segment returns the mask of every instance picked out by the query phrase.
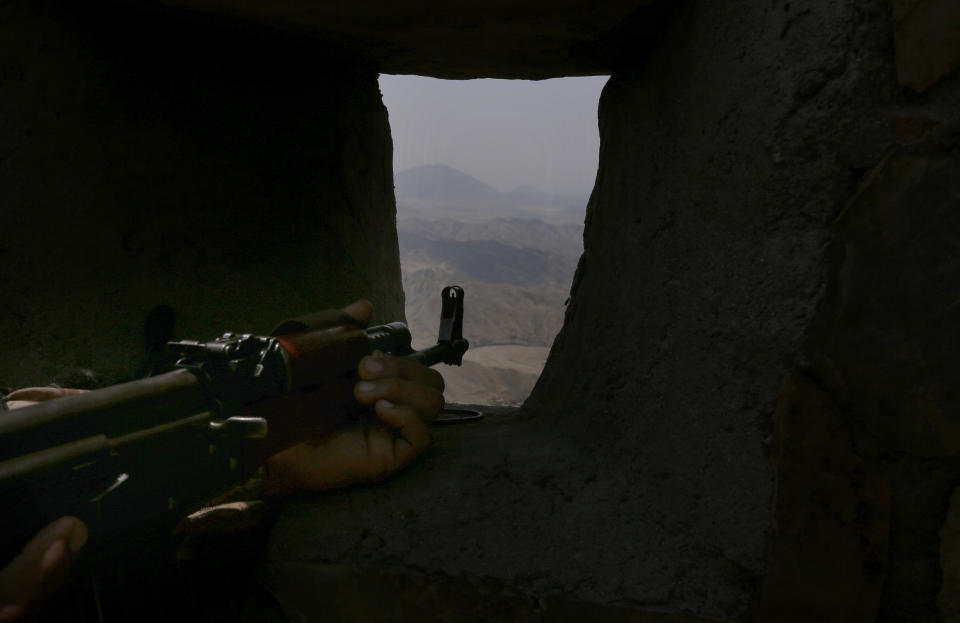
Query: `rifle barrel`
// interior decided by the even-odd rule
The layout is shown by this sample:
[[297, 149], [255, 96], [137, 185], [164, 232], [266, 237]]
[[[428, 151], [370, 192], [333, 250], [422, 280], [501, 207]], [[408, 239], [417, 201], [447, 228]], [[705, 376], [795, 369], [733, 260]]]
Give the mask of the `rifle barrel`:
[[99, 434], [115, 437], [182, 418], [184, 413], [197, 413], [207, 410], [209, 406], [199, 379], [190, 370], [176, 370], [169, 373], [43, 402], [6, 413], [0, 420], [0, 458], [19, 455]]

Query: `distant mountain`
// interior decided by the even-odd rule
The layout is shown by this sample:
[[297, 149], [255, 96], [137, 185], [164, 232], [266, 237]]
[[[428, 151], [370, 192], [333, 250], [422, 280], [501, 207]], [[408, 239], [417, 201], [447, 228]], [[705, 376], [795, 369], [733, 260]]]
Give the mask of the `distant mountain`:
[[582, 227], [570, 224], [554, 225], [531, 219], [502, 219], [476, 224], [463, 223], [449, 219], [428, 220], [424, 219], [398, 220], [398, 233], [401, 252], [401, 264], [405, 266], [442, 266], [463, 278], [487, 283], [529, 286], [561, 286], [564, 290], [568, 288], [581, 251]]
[[447, 265], [455, 272], [468, 279], [497, 284], [527, 285], [531, 286], [544, 284], [568, 286], [577, 261], [529, 247], [519, 248], [489, 240], [461, 241], [448, 241], [434, 240], [413, 234], [400, 233], [399, 238], [400, 245], [419, 261]]
[[583, 223], [571, 223], [551, 224], [534, 218], [497, 218], [477, 223], [466, 223], [445, 217], [431, 219], [417, 218], [399, 219], [397, 224], [399, 235], [414, 234], [435, 240], [458, 241], [476, 241], [489, 240], [520, 248], [527, 247], [551, 253], [572, 256], [576, 261], [582, 250]]
[[425, 335], [432, 339], [439, 310], [439, 292], [443, 286], [458, 283], [466, 289], [469, 324], [469, 338], [474, 345], [516, 345], [549, 347], [560, 326], [574, 271], [582, 249], [582, 226], [571, 224], [554, 225], [530, 219], [507, 219], [476, 223], [464, 223], [449, 219], [411, 219], [398, 221], [401, 263], [406, 301], [406, 315], [415, 337]]
[[465, 288], [464, 336], [472, 343], [461, 369], [443, 371], [447, 383], [446, 398], [452, 402], [491, 404], [520, 404], [530, 392], [542, 368], [549, 349], [562, 324], [573, 275], [582, 250], [582, 236], [586, 197], [552, 195], [527, 184], [506, 193], [449, 166], [433, 165], [404, 170], [396, 174], [397, 225], [407, 321], [418, 349], [435, 341], [440, 308], [439, 294], [444, 285], [459, 284]]
[[424, 199], [432, 201], [455, 202], [462, 201], [488, 203], [498, 203], [502, 200], [501, 191], [461, 171], [445, 165], [424, 165], [401, 171], [395, 175], [395, 192], [397, 196], [412, 199]]
[[503, 192], [457, 169], [443, 165], [424, 165], [401, 171], [395, 175], [395, 193], [398, 204], [398, 214], [402, 217], [418, 216], [425, 218], [435, 218], [445, 216], [474, 221], [495, 218], [518, 217], [537, 218], [554, 222], [582, 222], [588, 197], [569, 194], [550, 194], [527, 184], [508, 192]]
[[566, 208], [571, 208], [584, 211], [588, 197], [575, 194], [553, 194], [545, 192], [530, 185], [522, 185], [506, 193], [501, 194], [502, 199], [509, 203], [516, 205], [551, 205]]

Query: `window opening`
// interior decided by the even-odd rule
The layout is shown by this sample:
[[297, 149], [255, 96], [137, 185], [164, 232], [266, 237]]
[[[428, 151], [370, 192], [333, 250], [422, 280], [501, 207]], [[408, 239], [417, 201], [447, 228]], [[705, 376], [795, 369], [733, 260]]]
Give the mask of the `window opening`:
[[596, 176], [599, 145], [597, 103], [606, 77], [564, 78], [536, 82], [492, 79], [455, 81], [412, 76], [380, 76], [380, 87], [388, 110], [393, 140], [397, 222], [407, 319], [417, 348], [434, 342], [442, 286], [458, 283], [467, 291], [464, 336], [472, 343], [461, 368], [443, 367], [448, 403], [518, 406], [526, 399], [540, 374], [561, 323], [574, 271], [581, 254], [585, 207]]

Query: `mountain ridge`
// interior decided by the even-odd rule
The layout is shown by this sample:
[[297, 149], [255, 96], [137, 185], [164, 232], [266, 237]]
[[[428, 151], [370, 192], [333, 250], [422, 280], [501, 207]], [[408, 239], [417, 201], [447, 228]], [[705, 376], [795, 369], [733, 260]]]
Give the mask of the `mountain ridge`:
[[501, 207], [544, 206], [566, 209], [583, 209], [587, 199], [586, 195], [571, 193], [549, 193], [528, 184], [522, 185], [508, 191], [502, 191], [456, 168], [440, 164], [431, 164], [408, 168], [396, 173], [394, 177], [395, 194], [398, 199], [453, 203], [469, 202]]
[[472, 343], [461, 368], [445, 370], [447, 399], [451, 402], [520, 405], [534, 385], [556, 335], [562, 325], [573, 274], [582, 252], [585, 200], [556, 197], [527, 184], [505, 193], [451, 166], [429, 165], [402, 171], [396, 175], [397, 226], [407, 322], [417, 348], [427, 347], [435, 338], [440, 308], [439, 292], [445, 285], [458, 284], [465, 288], [464, 336]]

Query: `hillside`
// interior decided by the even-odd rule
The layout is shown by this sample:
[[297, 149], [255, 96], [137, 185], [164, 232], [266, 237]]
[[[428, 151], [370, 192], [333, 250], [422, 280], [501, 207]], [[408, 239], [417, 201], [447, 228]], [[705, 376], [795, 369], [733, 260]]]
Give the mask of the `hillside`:
[[445, 165], [425, 165], [398, 172], [395, 177], [395, 196], [419, 200], [454, 202], [482, 202], [497, 203], [501, 201], [500, 192], [493, 187], [463, 172]]
[[561, 326], [572, 277], [581, 253], [585, 198], [551, 195], [528, 185], [505, 193], [452, 167], [433, 165], [398, 172], [395, 183], [398, 206], [398, 231], [407, 319], [418, 349], [435, 343], [440, 311], [440, 290], [454, 283], [465, 289], [464, 336], [472, 343], [461, 368], [441, 366], [447, 385], [446, 396], [449, 402], [517, 406], [526, 398], [539, 376], [554, 339]]
[[464, 280], [495, 284], [526, 286], [563, 286], [567, 284], [574, 269], [576, 260], [568, 256], [529, 247], [519, 247], [492, 240], [448, 240], [432, 238], [408, 231], [398, 230], [401, 249], [405, 250], [406, 261], [419, 265], [443, 266], [446, 271]]
[[418, 349], [435, 342], [440, 310], [440, 291], [445, 285], [458, 284], [465, 289], [464, 335], [471, 343], [463, 368], [440, 367], [447, 383], [446, 397], [449, 402], [503, 405], [520, 405], [535, 384], [557, 332], [561, 327], [572, 276], [581, 251], [582, 226], [568, 223], [556, 225], [533, 219], [497, 219], [476, 223], [467, 223], [448, 218], [430, 219], [419, 218], [398, 220], [404, 292], [406, 296], [406, 316]]
[[520, 405], [529, 394], [539, 375], [553, 341], [562, 324], [568, 288], [557, 286], [523, 286], [467, 280], [439, 266], [403, 271], [403, 285], [406, 296], [406, 314], [416, 348], [422, 348], [436, 342], [440, 309], [440, 291], [445, 285], [458, 284], [465, 289], [464, 337], [472, 344], [461, 368], [444, 366], [438, 368], [445, 378], [447, 402], [454, 403], [505, 405]]
[[417, 345], [422, 346], [435, 342], [440, 314], [440, 291], [445, 285], [460, 284], [465, 290], [464, 334], [473, 346], [502, 345], [517, 345], [550, 347], [562, 324], [564, 305], [569, 288], [542, 286], [523, 286], [488, 283], [466, 279], [441, 267], [404, 270], [403, 285], [406, 296], [406, 316]]
[[536, 219], [554, 224], [567, 223], [582, 223], [587, 197], [579, 195], [547, 193], [528, 185], [504, 192], [461, 171], [444, 165], [424, 165], [399, 172], [395, 176], [395, 192], [399, 219], [415, 218], [432, 219], [447, 218], [466, 223], [480, 223], [489, 220], [519, 218]]
[[541, 372], [550, 348], [534, 346], [484, 346], [467, 351], [462, 367], [443, 366], [441, 370], [447, 386], [445, 393], [448, 403], [479, 404], [499, 406], [513, 406], [521, 404], [530, 393]]
[[550, 224], [537, 219], [527, 218], [495, 218], [477, 223], [465, 223], [443, 216], [431, 218], [401, 218], [398, 224], [399, 231], [413, 233], [429, 238], [441, 240], [460, 241], [489, 240], [520, 248], [524, 247], [542, 250], [546, 252], [570, 255], [578, 255], [582, 242], [582, 214], [580, 220], [576, 222]]

